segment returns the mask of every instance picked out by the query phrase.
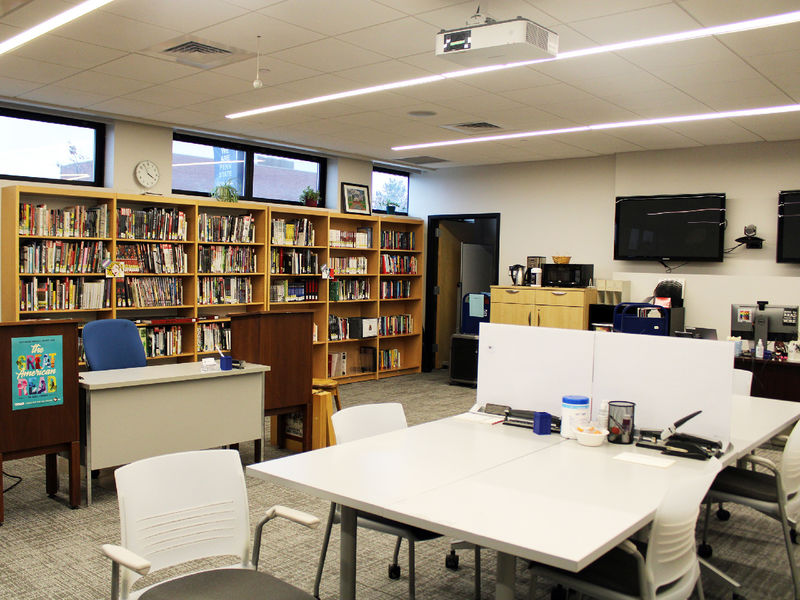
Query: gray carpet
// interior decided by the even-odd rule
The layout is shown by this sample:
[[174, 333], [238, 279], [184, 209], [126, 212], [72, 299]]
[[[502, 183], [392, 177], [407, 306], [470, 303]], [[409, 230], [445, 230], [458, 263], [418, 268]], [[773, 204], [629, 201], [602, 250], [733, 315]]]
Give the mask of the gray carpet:
[[[101, 543], [119, 543], [118, 506], [111, 481], [105, 474], [94, 490], [94, 505], [71, 511], [66, 505], [63, 491], [55, 502], [44, 494], [44, 457], [6, 462], [5, 471], [22, 476], [23, 482], [5, 495], [6, 508], [5, 523], [0, 529], [0, 600], [87, 599], [109, 598], [110, 565], [99, 550]], [[791, 582], [779, 524], [747, 509], [731, 506], [732, 519], [724, 523], [712, 518], [710, 540], [714, 547], [713, 563], [739, 579], [749, 600], [791, 598]], [[411, 425], [463, 412], [473, 404], [476, 395], [472, 388], [448, 385], [446, 373], [442, 371], [342, 386], [341, 395], [344, 406], [370, 402], [401, 401]], [[311, 591], [324, 528], [311, 531], [280, 520], [267, 524], [261, 567], [306, 590]], [[460, 551], [461, 569], [455, 573], [443, 567], [450, 540], [440, 539], [417, 544], [417, 592], [419, 599], [471, 599], [475, 564], [470, 551]], [[358, 542], [358, 597], [367, 600], [407, 599], [406, 567], [399, 582], [387, 579], [386, 572], [394, 542], [389, 536], [360, 530]], [[253, 523], [271, 504], [282, 504], [304, 510], [326, 519], [328, 504], [310, 496], [247, 477]], [[321, 591], [322, 600], [332, 600], [338, 597], [338, 527], [334, 529]], [[483, 599], [493, 598], [494, 556], [490, 550], [482, 552]], [[731, 598], [731, 593], [705, 577], [706, 597], [710, 600]], [[527, 598], [529, 576], [519, 560], [517, 598]], [[241, 449], [244, 464], [252, 461], [252, 446], [244, 444]], [[536, 598], [549, 598], [547, 582], [540, 582]], [[269, 449], [268, 458], [282, 456], [282, 451]], [[401, 564], [407, 560], [405, 550], [401, 551]], [[6, 488], [13, 481], [4, 477]], [[157, 573], [148, 580], [158, 580]]]

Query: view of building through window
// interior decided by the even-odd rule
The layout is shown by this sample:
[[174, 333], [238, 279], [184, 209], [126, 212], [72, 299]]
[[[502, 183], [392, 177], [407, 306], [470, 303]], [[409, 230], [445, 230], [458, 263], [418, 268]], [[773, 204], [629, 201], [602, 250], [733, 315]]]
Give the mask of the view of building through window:
[[392, 205], [395, 213], [408, 214], [409, 179], [408, 174], [397, 172], [392, 172], [374, 169], [372, 179], [373, 198], [372, 203], [373, 210], [384, 211], [390, 212]]
[[217, 186], [229, 183], [235, 186], [240, 195], [244, 194], [245, 184], [245, 151], [230, 148], [173, 140], [172, 188], [176, 190], [209, 193]]
[[253, 197], [294, 202], [300, 202], [300, 195], [303, 189], [310, 187], [314, 190], [319, 190], [319, 180], [320, 164], [316, 162], [292, 158], [256, 153], [254, 157], [253, 184]]
[[0, 174], [11, 178], [22, 177], [40, 180], [54, 180], [90, 184], [95, 183], [95, 158], [97, 139], [97, 131], [94, 127], [81, 126], [14, 116], [0, 115]]

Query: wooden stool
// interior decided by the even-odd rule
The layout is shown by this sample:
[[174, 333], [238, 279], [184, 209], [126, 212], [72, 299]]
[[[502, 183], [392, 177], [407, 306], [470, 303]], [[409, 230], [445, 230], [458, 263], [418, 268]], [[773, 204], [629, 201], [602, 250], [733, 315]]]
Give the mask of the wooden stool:
[[319, 390], [328, 391], [332, 393], [335, 403], [337, 411], [342, 409], [338, 389], [338, 383], [336, 380], [328, 378], [312, 378], [312, 387]]

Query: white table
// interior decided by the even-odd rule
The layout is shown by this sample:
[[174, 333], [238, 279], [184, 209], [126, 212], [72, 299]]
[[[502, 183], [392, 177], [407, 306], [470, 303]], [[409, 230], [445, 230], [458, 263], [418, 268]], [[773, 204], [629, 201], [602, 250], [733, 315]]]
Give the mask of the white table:
[[249, 440], [256, 440], [258, 449], [263, 448], [264, 432], [264, 374], [270, 367], [251, 363], [243, 369], [201, 371], [201, 363], [195, 362], [80, 373], [80, 385], [85, 391], [85, 413], [82, 433], [86, 471], [87, 503], [91, 505], [91, 470], [126, 464], [139, 459], [174, 452], [209, 448]]
[[[281, 483], [342, 505], [340, 599], [355, 598], [355, 510], [363, 510], [498, 550], [496, 599], [513, 598], [515, 556], [577, 572], [651, 520], [670, 482], [709, 466], [707, 462], [676, 458], [666, 469], [613, 459], [622, 452], [661, 457], [656, 451], [627, 446], [605, 445], [593, 449], [556, 436], [537, 436], [528, 430], [478, 422], [474, 415], [462, 415], [313, 452], [248, 466], [248, 474]], [[759, 398], [734, 398], [733, 447], [724, 460], [731, 463], [800, 416], [800, 404]], [[758, 418], [746, 418], [744, 411], [758, 413]]]

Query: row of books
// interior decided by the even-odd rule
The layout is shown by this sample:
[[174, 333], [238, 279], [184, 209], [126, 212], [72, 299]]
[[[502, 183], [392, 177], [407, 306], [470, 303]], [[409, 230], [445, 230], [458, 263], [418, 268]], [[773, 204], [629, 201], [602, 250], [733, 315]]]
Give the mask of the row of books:
[[412, 294], [412, 282], [409, 280], [398, 280], [394, 281], [381, 281], [380, 286], [380, 299], [387, 299], [410, 298]]
[[210, 215], [206, 213], [200, 213], [198, 219], [199, 241], [204, 242], [255, 243], [255, 219], [252, 214], [240, 215]]
[[99, 241], [92, 242], [88, 241], [72, 242], [57, 240], [46, 240], [28, 243], [20, 247], [20, 264], [19, 269], [21, 273], [96, 273], [101, 271], [101, 264], [109, 255], [104, 243]]
[[415, 232], [409, 232], [393, 231], [387, 230], [380, 233], [381, 241], [381, 249], [393, 249], [412, 250], [416, 249]]
[[344, 351], [340, 352], [334, 352], [328, 353], [328, 376], [331, 377], [343, 376], [347, 375], [347, 352]]
[[205, 276], [198, 279], [198, 295], [197, 302], [201, 305], [215, 305], [249, 303], [253, 302], [253, 285], [250, 277], [239, 277]]
[[271, 274], [319, 274], [319, 258], [318, 253], [310, 250], [296, 250], [280, 248], [271, 248], [270, 253]]
[[381, 262], [381, 274], [418, 274], [418, 258], [414, 256], [383, 254], [380, 256]]
[[202, 273], [252, 273], [257, 272], [257, 263], [256, 248], [252, 247], [213, 245], [209, 246], [200, 246], [198, 250], [198, 271]]
[[313, 222], [305, 218], [291, 219], [276, 218], [272, 220], [271, 243], [277, 245], [315, 246], [315, 234]]
[[157, 277], [137, 278], [127, 277], [121, 281], [117, 281], [116, 292], [116, 301], [117, 307], [130, 307], [142, 308], [151, 307], [174, 306], [183, 304], [183, 290], [182, 279], [175, 277]]
[[106, 204], [100, 204], [96, 206], [86, 206], [80, 205], [64, 208], [49, 208], [46, 204], [34, 205], [22, 202], [19, 206], [19, 235], [55, 236], [62, 237], [109, 237], [108, 218], [108, 208]]
[[361, 346], [357, 357], [357, 364], [350, 364], [348, 369], [348, 352], [344, 351], [332, 352], [328, 353], [328, 377], [338, 377], [362, 373], [376, 372], [376, 366], [377, 348], [370, 346]]
[[154, 244], [139, 243], [135, 244], [127, 244], [119, 243], [116, 250], [116, 259], [123, 264], [125, 273], [175, 274], [188, 272], [188, 256], [183, 245], [166, 243]]
[[379, 370], [400, 369], [401, 367], [401, 352], [397, 349], [387, 349], [378, 351], [378, 364]]
[[170, 356], [182, 353], [182, 330], [179, 325], [167, 326], [140, 327], [139, 332], [145, 352], [145, 354], [148, 358]]
[[330, 247], [363, 248], [372, 248], [372, 228], [368, 227], [363, 227], [353, 231], [330, 229], [329, 234], [329, 243]]
[[135, 209], [128, 207], [117, 207], [117, 238], [122, 239], [182, 240], [187, 240], [187, 221], [185, 212], [176, 208], [151, 207], [139, 209]]
[[72, 310], [109, 308], [111, 304], [111, 279], [89, 280], [82, 277], [78, 278], [48, 278], [34, 277], [28, 280], [19, 280], [20, 306], [20, 311]]
[[329, 265], [334, 274], [368, 274], [368, 259], [364, 256], [349, 256], [347, 257], [330, 257], [329, 261]]
[[230, 350], [231, 346], [231, 329], [229, 324], [225, 323], [202, 323], [197, 326], [196, 349], [199, 352], [209, 352], [217, 350]]
[[303, 280], [297, 280], [284, 279], [270, 283], [270, 302], [299, 302], [319, 300], [319, 280], [315, 279]]
[[348, 279], [346, 280], [333, 280], [329, 282], [329, 301], [356, 300], [366, 300], [370, 298], [370, 282], [366, 279]]
[[405, 334], [414, 333], [414, 324], [412, 314], [398, 314], [400, 315], [382, 316], [378, 318], [378, 334], [381, 336]]

